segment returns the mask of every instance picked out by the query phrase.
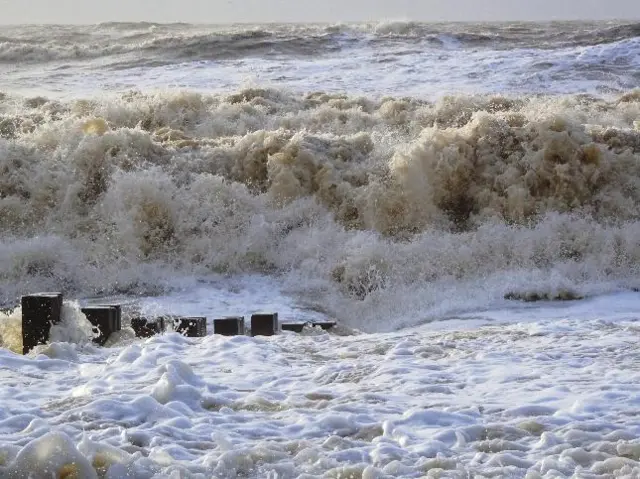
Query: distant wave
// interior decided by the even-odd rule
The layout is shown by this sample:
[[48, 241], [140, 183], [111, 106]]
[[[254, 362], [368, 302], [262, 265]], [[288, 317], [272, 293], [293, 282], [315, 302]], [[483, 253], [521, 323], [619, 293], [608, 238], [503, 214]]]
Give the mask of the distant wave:
[[77, 41], [70, 40], [68, 36], [62, 39], [56, 37], [38, 40], [19, 38], [0, 37], [0, 62], [6, 63], [17, 62], [30, 62], [34, 63], [55, 61], [91, 59], [135, 54], [135, 58], [143, 60], [152, 56], [157, 60], [166, 63], [178, 61], [239, 58], [248, 56], [269, 55], [307, 56], [338, 50], [341, 46], [339, 42], [333, 40], [331, 34], [323, 32], [315, 36], [279, 34], [265, 30], [253, 29], [244, 31], [231, 32], [199, 33], [183, 32], [172, 34], [139, 33], [112, 40], [102, 38], [98, 35], [90, 35]]
[[107, 23], [91, 26], [45, 26], [0, 27], [0, 63], [27, 62], [78, 61], [106, 57], [133, 57], [117, 59], [125, 63], [135, 58], [143, 62], [151, 56], [155, 62], [168, 63], [181, 61], [227, 59], [271, 55], [309, 57], [340, 51], [357, 45], [388, 46], [400, 41], [426, 48], [448, 47], [505, 49], [518, 48], [542, 48], [551, 49], [606, 44], [635, 38], [640, 35], [640, 23], [613, 24], [609, 23], [493, 24], [434, 24], [411, 22], [381, 22], [379, 23], [320, 25], [253, 25], [207, 26], [182, 24], [130, 23]]

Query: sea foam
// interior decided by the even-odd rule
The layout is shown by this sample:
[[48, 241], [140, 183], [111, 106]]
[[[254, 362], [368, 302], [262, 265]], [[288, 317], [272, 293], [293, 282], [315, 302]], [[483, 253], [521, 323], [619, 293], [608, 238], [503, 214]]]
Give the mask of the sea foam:
[[[191, 92], [148, 94], [133, 92], [115, 98], [63, 101], [5, 96], [0, 106], [15, 127], [0, 140], [0, 192], [0, 253], [2, 298], [6, 303], [31, 290], [63, 290], [73, 295], [152, 294], [170, 290], [179, 276], [249, 273], [278, 274], [291, 292], [349, 325], [369, 330], [387, 329], [423, 321], [435, 314], [485, 305], [509, 293], [557, 296], [567, 289], [581, 295], [634, 287], [638, 261], [638, 193], [640, 134], [633, 124], [640, 116], [637, 91], [611, 101], [582, 96], [548, 97], [448, 97], [434, 103], [415, 99], [388, 98], [380, 100], [322, 93], [301, 96], [280, 90], [250, 89], [230, 95], [203, 95]], [[463, 299], [455, 292], [461, 284], [475, 292], [472, 300]]]

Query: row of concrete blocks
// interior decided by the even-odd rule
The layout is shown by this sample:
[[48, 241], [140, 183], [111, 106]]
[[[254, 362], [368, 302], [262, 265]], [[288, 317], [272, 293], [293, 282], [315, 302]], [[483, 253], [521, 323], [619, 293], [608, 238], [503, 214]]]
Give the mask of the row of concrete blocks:
[[[202, 337], [207, 335], [207, 317], [170, 317], [146, 318], [132, 318], [131, 325], [138, 337], [147, 337], [164, 332], [168, 321], [172, 321], [174, 325], [174, 330], [188, 337]], [[326, 330], [335, 326], [335, 322], [282, 323], [278, 322], [278, 313], [262, 313], [251, 315], [250, 335], [255, 336], [273, 336], [280, 330], [297, 332], [301, 333], [305, 325], [318, 326]], [[243, 335], [247, 334], [244, 317], [240, 316], [213, 319], [214, 334], [228, 336]]]
[[[60, 293], [40, 293], [22, 297], [22, 323], [23, 355], [27, 353], [36, 346], [47, 342], [51, 325], [60, 323], [64, 295]], [[131, 319], [131, 326], [137, 337], [148, 337], [164, 332], [169, 321], [173, 323], [174, 331], [189, 337], [203, 337], [207, 335], [207, 317], [168, 317], [148, 318], [137, 317]], [[93, 342], [103, 346], [111, 334], [121, 330], [121, 305], [98, 305], [85, 307], [81, 310], [91, 324], [100, 332]], [[250, 331], [252, 336], [266, 336], [275, 335], [280, 329], [300, 333], [307, 324], [327, 330], [335, 326], [336, 322], [285, 323], [279, 324], [277, 313], [252, 314]], [[229, 336], [246, 334], [244, 316], [213, 319], [214, 334]]]

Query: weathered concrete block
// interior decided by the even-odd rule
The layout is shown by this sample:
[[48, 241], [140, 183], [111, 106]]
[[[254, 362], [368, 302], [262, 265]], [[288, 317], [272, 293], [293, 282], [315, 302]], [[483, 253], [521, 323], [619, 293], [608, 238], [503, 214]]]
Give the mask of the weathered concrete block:
[[284, 331], [292, 331], [297, 333], [301, 333], [302, 332], [305, 325], [312, 324], [307, 322], [308, 323], [282, 323], [280, 328]]
[[153, 319], [141, 317], [131, 318], [131, 326], [134, 330], [137, 337], [150, 337], [157, 334], [164, 332], [165, 328], [164, 322], [164, 318], [153, 318]]
[[60, 322], [62, 309], [63, 299], [62, 293], [39, 293], [21, 297], [22, 317], [22, 326], [23, 354], [27, 354], [31, 349], [40, 344], [46, 344], [49, 338], [49, 333], [51, 325]]
[[297, 333], [301, 333], [305, 325], [309, 325], [315, 327], [320, 327], [324, 330], [328, 330], [332, 328], [336, 325], [336, 321], [312, 321], [314, 322], [309, 322], [301, 323], [303, 322], [289, 323], [283, 323], [281, 326], [282, 330], [288, 331], [292, 331]]
[[207, 335], [207, 326], [206, 317], [189, 317], [185, 318], [175, 318], [174, 321], [176, 325], [175, 331], [187, 337], [203, 337]]
[[324, 330], [328, 330], [336, 326], [336, 321], [316, 321], [312, 322], [313, 326], [315, 327], [319, 326], [320, 327]]
[[120, 326], [118, 320], [118, 308], [113, 306], [88, 306], [81, 309], [81, 310], [89, 322], [99, 330], [99, 336], [93, 339], [94, 342], [100, 345], [104, 345], [112, 333], [120, 330]]
[[227, 336], [244, 335], [245, 333], [245, 326], [244, 317], [229, 317], [223, 318], [214, 319], [214, 334], [218, 334]]
[[116, 331], [122, 330], [121, 329], [121, 322], [122, 310], [121, 305], [117, 304], [100, 304], [99, 307], [110, 307], [114, 309], [115, 310], [116, 324]]
[[268, 336], [275, 335], [279, 329], [278, 324], [278, 313], [261, 313], [251, 315], [251, 332], [252, 336]]

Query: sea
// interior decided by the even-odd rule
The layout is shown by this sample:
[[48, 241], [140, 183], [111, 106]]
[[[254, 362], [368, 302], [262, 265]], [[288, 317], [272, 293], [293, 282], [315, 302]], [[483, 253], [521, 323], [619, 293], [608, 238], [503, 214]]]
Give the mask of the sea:
[[[640, 478], [640, 23], [629, 21], [472, 24], [387, 21], [370, 23], [231, 25], [129, 23], [0, 26], [0, 479], [403, 478]], [[49, 342], [22, 356], [20, 296], [43, 291], [64, 293], [63, 321], [52, 328]], [[330, 331], [308, 326], [300, 333], [230, 337], [213, 334], [213, 318], [261, 312], [277, 312], [281, 322], [337, 321]], [[195, 339], [170, 331], [147, 339], [135, 338], [129, 318], [164, 314], [207, 316], [209, 335]], [[124, 329], [99, 348], [81, 307], [106, 302], [122, 304]]]

